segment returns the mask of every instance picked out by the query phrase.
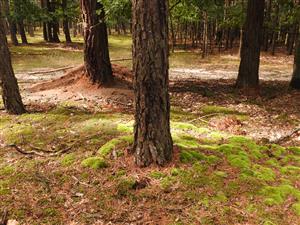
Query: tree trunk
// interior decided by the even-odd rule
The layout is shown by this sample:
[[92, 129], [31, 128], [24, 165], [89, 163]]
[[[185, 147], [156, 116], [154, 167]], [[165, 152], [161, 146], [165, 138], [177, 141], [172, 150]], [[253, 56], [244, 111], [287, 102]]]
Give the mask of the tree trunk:
[[170, 105], [168, 89], [168, 81], [169, 83], [168, 72], [169, 65], [168, 56], [168, 24], [167, 20], [168, 8], [167, 0], [154, 1], [144, 0], [133, 0], [133, 59], [134, 81], [135, 103], [135, 117], [134, 140], [133, 149], [135, 153], [135, 160], [137, 165], [143, 167], [155, 163], [159, 165], [163, 165], [172, 159], [173, 145], [170, 130]]
[[28, 43], [25, 30], [24, 25], [23, 19], [20, 19], [18, 22], [20, 37], [21, 35], [22, 44], [28, 44]]
[[19, 44], [16, 33], [17, 33], [17, 27], [15, 22], [11, 17], [10, 13], [10, 9], [9, 0], [5, 0], [4, 2], [5, 6], [5, 12], [8, 22], [9, 26], [9, 30], [12, 43], [14, 46], [18, 46]]
[[294, 68], [291, 82], [290, 83], [290, 87], [296, 89], [300, 90], [300, 39], [298, 38], [296, 46], [294, 61]]
[[[81, 0], [81, 7], [83, 19], [85, 25], [84, 30], [84, 39], [85, 43], [84, 50], [84, 59], [86, 71], [87, 74], [93, 83], [97, 83], [102, 85], [106, 85], [111, 84], [113, 80], [112, 69], [109, 55], [108, 42], [108, 38], [107, 29], [105, 21], [105, 13], [103, 5], [95, 0]], [[97, 15], [96, 11], [100, 11], [100, 15]]]
[[4, 26], [3, 21], [1, 18], [1, 11], [0, 14], [0, 44], [1, 42], [0, 49], [0, 79], [1, 83], [2, 95], [4, 106], [7, 111], [8, 112], [14, 114], [21, 114], [25, 112], [25, 110], [20, 94], [18, 85], [12, 67], [10, 53], [8, 48], [6, 36], [4, 30]]
[[70, 32], [69, 25], [69, 20], [66, 14], [67, 6], [67, 0], [62, 0], [62, 9], [64, 14], [63, 23], [63, 28], [65, 36], [66, 42], [68, 43], [72, 43]]
[[265, 1], [259, 0], [248, 1], [247, 17], [246, 20], [244, 32], [241, 53], [241, 60], [239, 70], [238, 78], [236, 84], [237, 88], [257, 88], [259, 85], [259, 68], [260, 58], [261, 36], [263, 24], [264, 16], [264, 11]]

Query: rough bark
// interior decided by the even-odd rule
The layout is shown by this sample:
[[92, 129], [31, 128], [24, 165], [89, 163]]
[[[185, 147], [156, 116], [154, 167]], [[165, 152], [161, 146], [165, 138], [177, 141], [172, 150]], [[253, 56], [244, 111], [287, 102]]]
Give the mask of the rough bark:
[[264, 13], [265, 1], [259, 0], [252, 0], [248, 2], [247, 15], [246, 19], [241, 52], [241, 60], [239, 70], [238, 78], [236, 84], [237, 88], [257, 88], [259, 85], [259, 74], [260, 52], [261, 42], [262, 36], [261, 38], [264, 17]]
[[173, 144], [170, 132], [170, 105], [168, 89], [169, 80], [168, 75], [169, 62], [168, 61], [168, 24], [167, 20], [168, 8], [167, 0], [133, 0], [133, 59], [134, 81], [135, 103], [135, 116], [134, 139], [133, 150], [135, 154], [135, 160], [137, 165], [143, 167], [155, 163], [159, 165], [163, 165], [172, 159], [172, 155]]
[[14, 114], [21, 114], [25, 112], [25, 109], [23, 104], [21, 98], [16, 78], [15, 77], [12, 66], [11, 61], [10, 53], [8, 48], [6, 36], [4, 30], [4, 26], [3, 21], [0, 14], [0, 44], [1, 42], [0, 49], [0, 79], [1, 83], [2, 95], [4, 106], [7, 111], [8, 112]]
[[[95, 0], [81, 0], [81, 7], [84, 24], [84, 40], [85, 44], [84, 49], [84, 58], [86, 73], [93, 83], [97, 83], [103, 85], [107, 85], [111, 84], [113, 80], [112, 69], [109, 55], [108, 42], [108, 38], [107, 29], [105, 21], [105, 14], [103, 5]], [[100, 15], [97, 14], [97, 11], [100, 11]]]
[[294, 61], [294, 68], [291, 82], [290, 83], [290, 87], [296, 89], [300, 90], [300, 39], [298, 38], [296, 46]]

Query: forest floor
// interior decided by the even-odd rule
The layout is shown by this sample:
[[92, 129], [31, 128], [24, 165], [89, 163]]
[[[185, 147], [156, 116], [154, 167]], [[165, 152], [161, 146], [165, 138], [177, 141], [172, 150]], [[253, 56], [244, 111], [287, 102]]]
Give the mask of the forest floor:
[[[130, 149], [133, 138], [133, 96], [131, 88], [125, 85], [117, 88], [92, 88], [81, 79], [77, 82], [46, 90], [31, 87], [41, 82], [48, 82], [61, 76], [65, 72], [52, 70], [64, 67], [75, 67], [81, 64], [81, 46], [47, 45], [43, 43], [35, 43], [30, 46], [12, 47], [14, 66], [29, 113], [19, 116], [12, 116], [0, 111], [0, 213], [7, 209], [10, 218], [23, 224], [180, 224], [260, 224], [269, 225], [300, 224], [300, 137], [296, 130], [300, 121], [300, 93], [287, 89], [292, 67], [292, 58], [281, 55], [274, 57], [263, 55], [261, 69], [262, 83], [260, 92], [247, 95], [236, 90], [233, 86], [238, 68], [238, 58], [229, 54], [216, 55], [203, 60], [197, 52], [177, 52], [171, 56], [170, 68], [171, 120], [172, 134], [174, 142], [174, 160], [164, 168], [154, 166], [144, 169], [136, 168]], [[130, 39], [126, 37], [111, 37], [110, 42], [112, 59], [130, 58]], [[119, 75], [129, 75], [130, 70], [114, 66]], [[114, 63], [130, 66], [131, 60]]]

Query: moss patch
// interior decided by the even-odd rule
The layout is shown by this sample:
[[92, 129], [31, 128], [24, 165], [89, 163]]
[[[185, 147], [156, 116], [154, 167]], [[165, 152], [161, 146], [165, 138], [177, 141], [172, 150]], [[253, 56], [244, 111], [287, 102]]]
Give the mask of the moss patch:
[[94, 169], [100, 169], [108, 167], [108, 164], [103, 158], [99, 157], [92, 157], [88, 158], [82, 161], [81, 164], [84, 167], [88, 167]]

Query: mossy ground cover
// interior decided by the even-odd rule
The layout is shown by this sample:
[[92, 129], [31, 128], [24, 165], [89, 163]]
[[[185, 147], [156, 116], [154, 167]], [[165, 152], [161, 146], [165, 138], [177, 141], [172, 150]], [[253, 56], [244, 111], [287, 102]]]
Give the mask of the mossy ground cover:
[[[117, 223], [137, 221], [156, 223], [179, 224], [291, 224], [299, 222], [300, 191], [299, 186], [300, 154], [299, 147], [283, 147], [278, 145], [260, 144], [249, 138], [219, 131], [193, 120], [195, 114], [182, 112], [178, 109], [173, 109], [171, 126], [175, 152], [173, 162], [164, 168], [137, 169], [134, 165], [132, 156], [129, 150], [132, 143], [133, 115], [110, 112], [90, 112], [74, 107], [58, 106], [47, 111], [15, 116], [0, 113], [1, 129], [0, 133], [2, 142], [0, 154], [0, 208], [8, 208], [11, 217], [23, 223], [54, 224], [63, 224], [76, 221], [82, 224], [93, 224], [97, 221]], [[70, 148], [66, 153], [52, 157], [20, 154], [12, 148], [4, 147], [5, 144], [16, 144], [28, 152], [34, 147], [52, 152], [56, 152], [66, 148]]]

